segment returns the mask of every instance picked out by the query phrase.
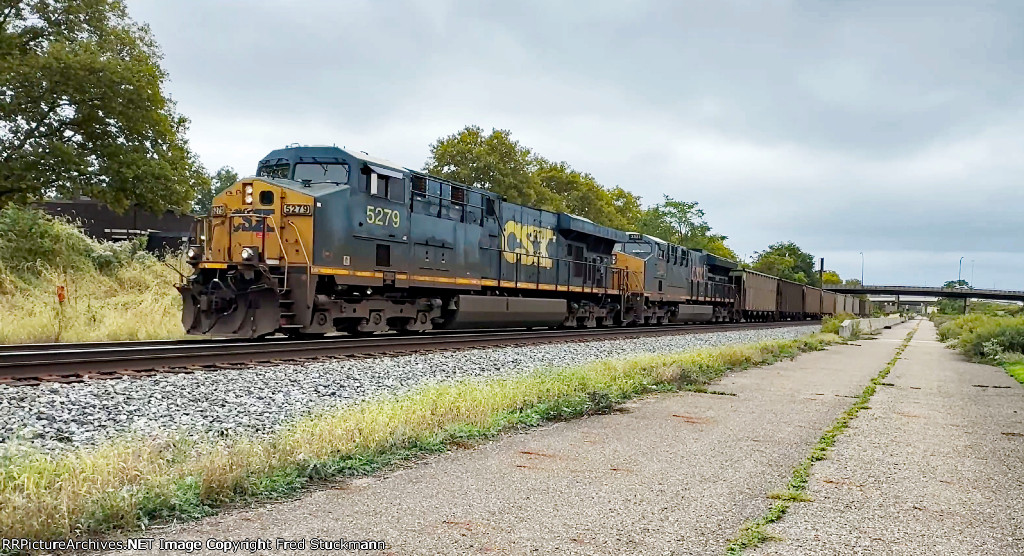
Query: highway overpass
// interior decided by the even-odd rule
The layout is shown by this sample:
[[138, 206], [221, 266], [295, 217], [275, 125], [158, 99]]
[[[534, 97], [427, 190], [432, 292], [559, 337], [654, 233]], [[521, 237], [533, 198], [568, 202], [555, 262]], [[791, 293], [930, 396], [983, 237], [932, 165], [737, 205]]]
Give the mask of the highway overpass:
[[906, 296], [924, 296], [969, 299], [982, 299], [1024, 302], [1024, 291], [963, 288], [947, 288], [928, 286], [871, 285], [830, 285], [823, 288], [828, 291], [849, 294], [864, 294]]

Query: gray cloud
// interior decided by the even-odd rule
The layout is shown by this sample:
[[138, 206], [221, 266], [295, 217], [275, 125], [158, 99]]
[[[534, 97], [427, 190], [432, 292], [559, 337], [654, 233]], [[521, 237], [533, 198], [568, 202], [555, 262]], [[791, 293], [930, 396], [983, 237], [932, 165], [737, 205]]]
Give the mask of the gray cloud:
[[270, 149], [292, 142], [352, 145], [416, 168], [424, 162], [429, 143], [468, 124], [511, 129], [515, 137], [546, 155], [592, 173], [604, 184], [625, 186], [653, 203], [663, 194], [700, 201], [715, 228], [729, 235], [736, 251], [749, 255], [776, 240], [794, 240], [848, 276], [860, 276], [860, 251], [874, 253], [875, 281], [938, 283], [951, 278], [949, 261], [962, 255], [985, 262], [987, 279], [1024, 290], [1024, 234], [1019, 234], [1024, 164], [1024, 5], [1019, 2], [813, 2], [807, 1], [485, 2], [424, 0], [400, 2], [162, 2], [129, 1], [133, 16], [150, 24], [165, 53], [171, 93], [193, 123], [190, 138], [208, 168], [229, 164], [246, 172]]

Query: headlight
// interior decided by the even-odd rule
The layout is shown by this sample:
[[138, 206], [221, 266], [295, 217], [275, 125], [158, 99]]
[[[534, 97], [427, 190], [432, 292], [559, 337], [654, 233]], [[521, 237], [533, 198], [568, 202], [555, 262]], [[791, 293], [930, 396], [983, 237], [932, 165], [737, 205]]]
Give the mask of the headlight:
[[244, 199], [245, 204], [252, 204], [253, 200], [253, 196], [251, 194], [247, 194]]
[[253, 261], [256, 259], [257, 253], [255, 249], [248, 247], [242, 248], [241, 255], [242, 259], [246, 261]]
[[186, 253], [188, 260], [199, 260], [202, 255], [202, 251], [199, 247], [195, 246], [190, 246]]
[[244, 191], [247, 195], [251, 195], [253, 192], [253, 186], [250, 184], [246, 184], [244, 187]]

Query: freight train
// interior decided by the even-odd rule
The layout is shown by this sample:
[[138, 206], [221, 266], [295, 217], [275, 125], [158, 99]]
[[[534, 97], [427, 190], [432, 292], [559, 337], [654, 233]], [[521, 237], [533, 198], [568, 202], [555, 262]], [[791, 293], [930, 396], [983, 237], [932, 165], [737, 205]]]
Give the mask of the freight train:
[[717, 321], [808, 319], [840, 312], [860, 312], [858, 300], [739, 268], [737, 264], [701, 250], [689, 249], [651, 236], [612, 229], [577, 216], [510, 203], [497, 194], [416, 171], [363, 153], [323, 146], [294, 146], [273, 151], [259, 162], [255, 176], [242, 179], [216, 197], [209, 215], [202, 220], [186, 255], [195, 270], [178, 288], [183, 298], [183, 326], [189, 334], [229, 337], [259, 337], [277, 333], [308, 338], [338, 331], [359, 335], [390, 331], [413, 333], [434, 329], [628, 326]]

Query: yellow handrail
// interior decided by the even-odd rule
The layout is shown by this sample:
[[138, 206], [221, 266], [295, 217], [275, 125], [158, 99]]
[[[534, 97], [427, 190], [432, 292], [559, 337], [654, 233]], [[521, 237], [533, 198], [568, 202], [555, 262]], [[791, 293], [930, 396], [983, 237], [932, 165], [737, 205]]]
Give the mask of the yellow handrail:
[[307, 253], [307, 251], [302, 240], [301, 234], [294, 222], [289, 220], [288, 224], [295, 230], [296, 236], [306, 263], [307, 275], [307, 303], [310, 303], [312, 283], [311, 261]]

